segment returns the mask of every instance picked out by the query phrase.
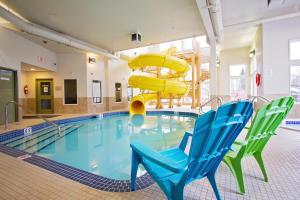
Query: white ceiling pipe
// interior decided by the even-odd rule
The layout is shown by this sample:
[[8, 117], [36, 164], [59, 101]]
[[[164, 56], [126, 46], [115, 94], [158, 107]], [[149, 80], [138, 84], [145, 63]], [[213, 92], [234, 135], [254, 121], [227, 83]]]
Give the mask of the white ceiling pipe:
[[212, 23], [209, 11], [208, 10], [207, 4], [206, 0], [196, 0], [197, 6], [201, 16], [204, 26], [206, 30], [206, 32], [209, 42], [210, 46], [215, 45], [216, 41], [216, 39], [213, 26]]
[[223, 35], [224, 35], [223, 31], [223, 27], [222, 16], [221, 4], [220, 0], [208, 0], [207, 2], [209, 11], [211, 18], [215, 34], [217, 41], [218, 42], [220, 43], [223, 39]]
[[2, 6], [0, 6], [0, 16], [6, 20], [13, 24], [20, 29], [27, 33], [35, 35], [54, 41], [76, 48], [80, 49], [97, 54], [99, 54], [107, 57], [110, 58], [117, 59], [115, 58], [119, 58], [108, 51], [104, 49], [97, 47], [94, 45], [84, 42], [72, 37], [65, 34], [62, 34], [52, 30], [24, 20], [14, 14], [7, 9]]

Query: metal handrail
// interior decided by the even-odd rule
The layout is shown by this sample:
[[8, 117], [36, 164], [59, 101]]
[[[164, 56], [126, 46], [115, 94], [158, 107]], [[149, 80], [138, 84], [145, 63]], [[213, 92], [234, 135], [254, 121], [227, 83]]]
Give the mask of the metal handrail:
[[252, 103], [257, 99], [259, 99], [263, 101], [268, 103], [273, 101], [263, 96], [251, 96], [250, 98]]
[[200, 113], [204, 114], [202, 113], [204, 113], [203, 108], [205, 106], [209, 104], [213, 101], [217, 100], [218, 107], [223, 104], [223, 99], [220, 97], [215, 97], [208, 100], [208, 101], [200, 105], [199, 112]]
[[[273, 101], [263, 96], [251, 96], [250, 99], [252, 103], [253, 107], [253, 111], [254, 109], [254, 101], [257, 100], [262, 100], [264, 102], [269, 103]], [[254, 116], [253, 114], [251, 117], [251, 124], [253, 122]]]
[[[22, 105], [17, 102], [13, 100], [11, 100], [9, 101], [5, 104], [5, 112], [4, 116], [5, 126], [4, 125], [5, 130], [8, 130], [8, 105], [12, 103], [22, 108], [24, 106]], [[59, 134], [61, 130], [61, 127], [57, 124], [51, 121], [50, 121], [44, 117], [41, 116], [37, 114], [35, 116], [43, 120], [49, 124], [54, 126], [58, 128]]]

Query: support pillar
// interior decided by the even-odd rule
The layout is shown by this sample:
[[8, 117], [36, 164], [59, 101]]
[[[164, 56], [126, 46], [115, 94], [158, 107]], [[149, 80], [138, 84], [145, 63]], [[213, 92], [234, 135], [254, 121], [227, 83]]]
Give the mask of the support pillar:
[[191, 108], [194, 109], [195, 107], [195, 56], [193, 53], [191, 60], [192, 58], [192, 86], [191, 91], [192, 89], [191, 93], [192, 91], [192, 103]]
[[[162, 96], [161, 92], [157, 92], [157, 100], [156, 109], [162, 109], [163, 107], [161, 101], [161, 94]], [[158, 66], [157, 68], [157, 78], [160, 78], [161, 74], [160, 68]]]
[[109, 86], [109, 80], [110, 82], [109, 73], [109, 59], [105, 57], [104, 60], [104, 70], [105, 78], [104, 82], [105, 88], [105, 92], [103, 96], [104, 96], [105, 109], [106, 111], [110, 111], [112, 108], [111, 98], [109, 96], [110, 91], [108, 90], [110, 89]]
[[[216, 62], [217, 58], [216, 43], [212, 42], [211, 41], [210, 48], [210, 94], [211, 98], [216, 97], [218, 95], [217, 92], [217, 71]], [[214, 101], [211, 106], [212, 108], [216, 108], [217, 105]]]

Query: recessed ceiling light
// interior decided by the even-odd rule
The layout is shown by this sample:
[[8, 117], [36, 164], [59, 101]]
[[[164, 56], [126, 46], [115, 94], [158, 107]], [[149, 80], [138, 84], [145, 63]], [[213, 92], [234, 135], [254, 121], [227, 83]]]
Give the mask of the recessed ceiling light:
[[34, 71], [36, 69], [34, 68], [30, 68], [31, 71]]

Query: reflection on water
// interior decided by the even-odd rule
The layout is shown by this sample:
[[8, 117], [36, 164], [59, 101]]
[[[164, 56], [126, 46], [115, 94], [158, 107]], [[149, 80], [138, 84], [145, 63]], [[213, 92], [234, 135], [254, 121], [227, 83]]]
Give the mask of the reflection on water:
[[135, 115], [131, 116], [131, 122], [135, 127], [139, 127], [143, 125], [144, 123], [144, 115]]
[[[119, 116], [113, 116], [102, 119], [92, 119], [77, 123], [84, 124], [76, 131], [72, 132], [61, 139], [41, 150], [38, 154], [45, 157], [97, 174], [110, 178], [123, 180], [130, 179], [131, 159], [131, 154], [130, 143], [134, 141], [139, 141], [157, 150], [161, 150], [172, 147], [177, 146], [181, 139], [185, 131], [192, 129], [194, 124], [194, 118], [184, 116], [162, 115], [152, 115], [146, 116], [138, 115], [134, 116], [123, 115]], [[144, 173], [142, 169], [138, 171], [140, 175]]]

